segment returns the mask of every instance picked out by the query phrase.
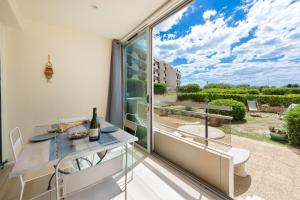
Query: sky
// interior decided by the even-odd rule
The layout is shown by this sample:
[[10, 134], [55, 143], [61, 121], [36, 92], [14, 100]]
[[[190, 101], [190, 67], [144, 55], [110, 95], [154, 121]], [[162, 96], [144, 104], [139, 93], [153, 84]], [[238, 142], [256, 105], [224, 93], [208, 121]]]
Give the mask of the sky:
[[194, 0], [196, 1], [178, 12], [154, 28], [153, 33], [153, 50], [155, 58], [166, 61], [174, 67], [180, 70], [182, 75], [182, 84], [193, 83], [197, 83], [203, 86], [207, 83], [215, 83], [248, 84], [256, 86], [263, 86], [267, 85], [276, 86], [281, 86], [291, 83], [296, 83], [300, 84], [300, 0]]

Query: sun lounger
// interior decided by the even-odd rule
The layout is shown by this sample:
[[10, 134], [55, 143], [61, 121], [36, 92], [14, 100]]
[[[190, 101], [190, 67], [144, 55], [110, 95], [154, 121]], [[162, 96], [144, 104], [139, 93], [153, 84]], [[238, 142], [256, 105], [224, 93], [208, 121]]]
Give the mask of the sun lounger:
[[257, 106], [257, 102], [255, 101], [248, 101], [247, 99], [248, 109], [250, 112], [257, 112], [258, 111]]

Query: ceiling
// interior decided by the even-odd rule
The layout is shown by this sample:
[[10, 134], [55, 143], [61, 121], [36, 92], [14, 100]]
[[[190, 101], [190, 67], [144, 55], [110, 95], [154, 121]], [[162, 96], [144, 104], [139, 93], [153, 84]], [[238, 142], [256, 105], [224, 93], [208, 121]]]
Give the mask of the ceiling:
[[[26, 20], [30, 20], [51, 25], [63, 26], [69, 28], [84, 31], [93, 32], [101, 35], [105, 37], [119, 39], [123, 37], [141, 23], [145, 19], [161, 6], [169, 0], [16, 0], [21, 16]], [[95, 4], [98, 8], [92, 8]]]

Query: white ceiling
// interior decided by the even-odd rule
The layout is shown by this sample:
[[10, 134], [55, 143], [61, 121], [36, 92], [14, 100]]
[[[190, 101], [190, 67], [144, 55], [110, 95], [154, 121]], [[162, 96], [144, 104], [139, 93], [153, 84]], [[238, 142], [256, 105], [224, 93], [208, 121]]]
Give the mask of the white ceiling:
[[[106, 37], [118, 39], [122, 38], [124, 36], [138, 25], [168, 0], [16, 0], [22, 17], [26, 20], [30, 20], [51, 25], [56, 25], [83, 31], [87, 31], [96, 33]], [[91, 5], [97, 5], [98, 9], [91, 8]]]

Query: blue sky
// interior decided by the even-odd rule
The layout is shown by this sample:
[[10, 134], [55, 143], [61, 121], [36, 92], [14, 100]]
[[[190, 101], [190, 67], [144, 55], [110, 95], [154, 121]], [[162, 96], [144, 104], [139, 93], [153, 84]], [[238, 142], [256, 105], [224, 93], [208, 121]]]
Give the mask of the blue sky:
[[281, 86], [290, 83], [296, 83], [300, 84], [300, 0], [196, 0], [192, 4], [181, 10], [154, 28], [153, 34], [154, 56], [159, 59], [164, 60], [182, 72], [182, 84], [194, 82], [204, 85], [208, 82], [213, 83], [247, 84], [256, 85], [266, 85]]

